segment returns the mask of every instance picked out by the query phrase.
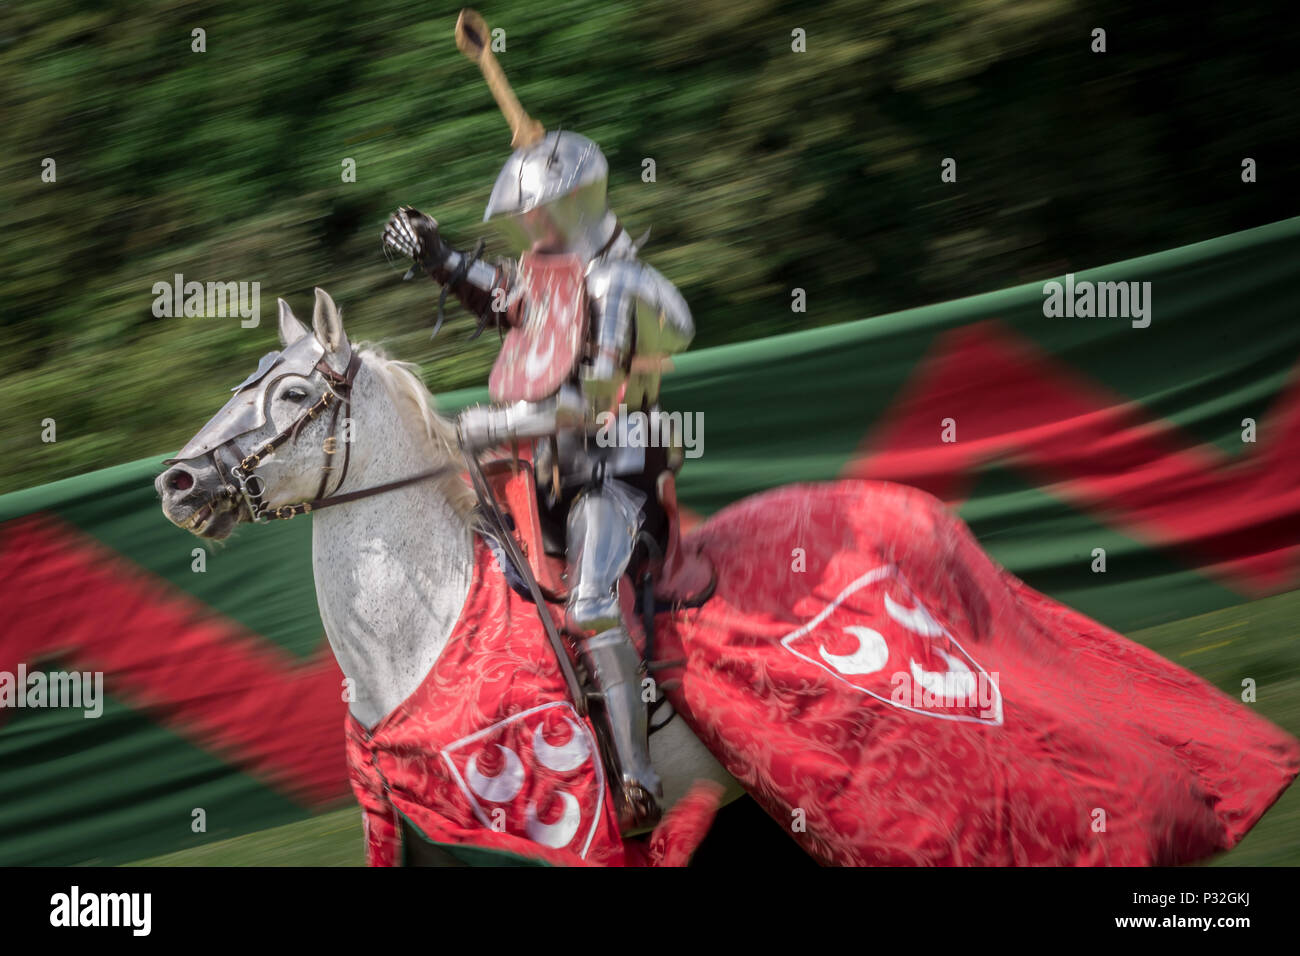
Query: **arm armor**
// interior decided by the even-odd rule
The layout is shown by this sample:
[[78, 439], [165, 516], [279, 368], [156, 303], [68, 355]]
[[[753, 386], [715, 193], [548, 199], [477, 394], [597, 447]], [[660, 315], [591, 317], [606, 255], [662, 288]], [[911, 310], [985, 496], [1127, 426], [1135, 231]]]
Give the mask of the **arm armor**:
[[461, 446], [475, 451], [511, 441], [549, 436], [564, 428], [573, 428], [582, 426], [584, 410], [579, 396], [572, 386], [566, 385], [554, 396], [539, 402], [520, 401], [507, 405], [474, 405], [463, 410], [456, 420]]
[[452, 283], [468, 256], [464, 253], [445, 247], [442, 259], [422, 263], [430, 276], [441, 285], [450, 285], [450, 289], [468, 311], [482, 319], [494, 312], [493, 306], [495, 302], [505, 307], [502, 317], [505, 324], [517, 324], [519, 292], [513, 291], [515, 264], [501, 260], [495, 267], [477, 259], [471, 264], [460, 281]]
[[596, 407], [607, 408], [623, 382], [627, 381], [626, 397], [629, 408], [657, 400], [660, 370], [666, 357], [685, 350], [694, 336], [694, 326], [689, 308], [678, 290], [658, 270], [635, 259], [598, 260], [588, 274], [588, 292], [591, 306], [593, 354], [582, 375], [584, 391]]
[[512, 324], [520, 310], [513, 307], [519, 293], [510, 294], [514, 276], [513, 264], [503, 262], [494, 267], [476, 259], [470, 263], [467, 256], [451, 248], [441, 237], [436, 219], [410, 207], [401, 207], [389, 220], [382, 234], [385, 247], [412, 258], [433, 279], [456, 294], [464, 307], [482, 320], [491, 313], [504, 312], [506, 321]]

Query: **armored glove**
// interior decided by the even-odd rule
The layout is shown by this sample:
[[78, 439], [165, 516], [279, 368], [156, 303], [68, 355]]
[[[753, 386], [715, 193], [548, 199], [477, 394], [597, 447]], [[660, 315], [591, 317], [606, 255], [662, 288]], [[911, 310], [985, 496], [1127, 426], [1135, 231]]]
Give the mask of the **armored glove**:
[[435, 219], [410, 207], [402, 207], [388, 220], [383, 233], [383, 241], [386, 247], [405, 257], [411, 258], [431, 274], [442, 266], [451, 250], [440, 236], [438, 225]]

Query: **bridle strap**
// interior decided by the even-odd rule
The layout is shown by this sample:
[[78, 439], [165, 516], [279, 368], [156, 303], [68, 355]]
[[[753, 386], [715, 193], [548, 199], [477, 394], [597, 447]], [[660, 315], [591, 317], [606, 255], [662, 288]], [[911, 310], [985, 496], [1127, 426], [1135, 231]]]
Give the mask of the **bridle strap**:
[[[333, 455], [337, 453], [337, 431], [339, 416], [343, 409], [350, 406], [350, 399], [334, 405], [327, 437], [321, 445], [325, 456], [320, 482], [314, 500], [319, 500], [325, 496], [331, 472], [335, 470], [330, 463]], [[346, 479], [347, 466], [350, 460], [350, 442], [345, 442], [343, 471], [335, 487], [336, 493]]]
[[449, 464], [401, 479], [369, 488], [279, 507], [266, 513], [265, 517], [285, 520], [304, 514], [391, 491], [423, 481], [447, 475], [459, 471], [461, 466], [455, 464]]
[[342, 494], [337, 493], [346, 480], [350, 458], [351, 442], [344, 441], [344, 462], [332, 495], [324, 495], [333, 467], [325, 464], [316, 497], [310, 500], [263, 511], [258, 504], [264, 491], [249, 492], [248, 483], [255, 479], [264, 487], [264, 482], [252, 473], [262, 459], [288, 441], [296, 440], [308, 423], [332, 405], [333, 411], [328, 436], [323, 444], [327, 463], [337, 451], [337, 427], [340, 413], [350, 405], [351, 389], [361, 364], [361, 355], [354, 351], [343, 373], [336, 372], [323, 357], [315, 366], [330, 387], [314, 405], [290, 425], [257, 448], [254, 452], [244, 455], [232, 439], [229, 443], [240, 462], [232, 473], [242, 486], [253, 520], [286, 519], [391, 491], [458, 471], [459, 465], [448, 464], [381, 485]]

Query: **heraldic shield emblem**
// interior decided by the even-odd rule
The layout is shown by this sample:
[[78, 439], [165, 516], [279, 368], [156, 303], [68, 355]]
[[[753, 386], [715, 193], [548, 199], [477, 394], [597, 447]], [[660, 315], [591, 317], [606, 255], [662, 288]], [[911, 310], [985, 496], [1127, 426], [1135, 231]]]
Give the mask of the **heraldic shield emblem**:
[[851, 584], [807, 624], [781, 639], [785, 649], [833, 675], [836, 679], [887, 704], [927, 717], [1001, 725], [1002, 699], [996, 675], [986, 672], [947, 628], [936, 619], [892, 564], [875, 569]]
[[544, 255], [528, 253], [521, 257], [519, 279], [524, 306], [522, 320], [507, 333], [489, 380], [490, 397], [496, 402], [538, 401], [553, 394], [573, 371], [581, 355], [587, 332], [588, 318], [582, 260], [576, 254]]
[[556, 702], [527, 710], [453, 743], [442, 751], [442, 756], [480, 823], [487, 828], [524, 837], [549, 848], [567, 849], [585, 858], [604, 811], [605, 780], [596, 741], [587, 725], [567, 702]]

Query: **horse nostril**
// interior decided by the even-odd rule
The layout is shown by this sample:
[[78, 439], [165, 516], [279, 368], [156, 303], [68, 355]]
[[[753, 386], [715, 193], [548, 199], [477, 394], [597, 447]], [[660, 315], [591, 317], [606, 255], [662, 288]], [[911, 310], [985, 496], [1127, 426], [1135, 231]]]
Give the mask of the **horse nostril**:
[[187, 472], [180, 470], [176, 470], [168, 479], [167, 483], [169, 488], [175, 491], [183, 491], [187, 490], [193, 486], [193, 477]]

